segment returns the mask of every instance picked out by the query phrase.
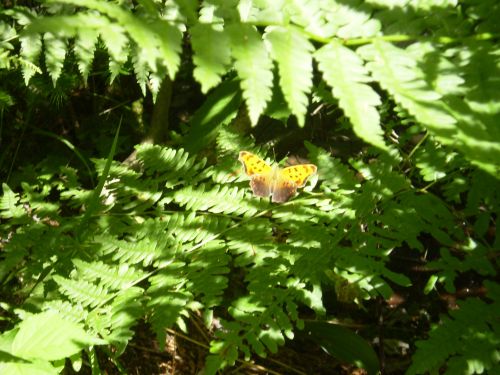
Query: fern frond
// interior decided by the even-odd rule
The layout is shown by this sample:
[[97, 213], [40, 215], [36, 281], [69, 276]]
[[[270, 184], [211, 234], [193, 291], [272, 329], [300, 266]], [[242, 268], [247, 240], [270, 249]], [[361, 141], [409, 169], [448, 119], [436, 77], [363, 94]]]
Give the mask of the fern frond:
[[171, 236], [164, 233], [156, 233], [159, 235], [156, 238], [142, 237], [142, 234], [138, 239], [133, 241], [119, 240], [109, 236], [99, 236], [98, 241], [105, 244], [102, 250], [104, 255], [112, 253], [112, 259], [121, 263], [138, 264], [142, 263], [144, 266], [148, 266], [160, 259], [167, 257], [168, 255], [176, 252], [178, 248], [178, 243]]
[[88, 29], [85, 33], [78, 33], [74, 45], [74, 51], [78, 59], [77, 63], [79, 70], [82, 75], [84, 82], [87, 82], [88, 76], [90, 72], [91, 66], [96, 48], [97, 42], [98, 42], [99, 32], [95, 30]]
[[65, 319], [74, 322], [83, 322], [87, 319], [88, 311], [80, 304], [76, 303], [72, 303], [68, 301], [59, 300], [58, 299], [46, 301], [43, 305], [43, 311], [54, 311], [61, 315]]
[[192, 45], [194, 53], [193, 60], [196, 66], [193, 73], [194, 77], [201, 85], [203, 94], [211, 88], [215, 86], [221, 81], [221, 77], [226, 71], [231, 58], [230, 49], [229, 38], [224, 30], [217, 29], [212, 25], [198, 23], [191, 29]]
[[56, 274], [53, 279], [59, 286], [60, 292], [68, 297], [73, 303], [80, 304], [84, 307], [89, 307], [93, 308], [107, 301], [109, 297], [108, 293], [108, 289], [102, 286], [82, 280], [67, 279]]
[[136, 147], [138, 160], [143, 162], [146, 176], [150, 176], [154, 174], [159, 175], [158, 180], [164, 181], [167, 188], [171, 188], [181, 183], [185, 183], [193, 178], [206, 163], [206, 159], [197, 160], [196, 156], [190, 156], [184, 149], [175, 149], [167, 148], [156, 145], [148, 145], [144, 144]]
[[[288, 1], [287, 7], [285, 8], [291, 19], [294, 23], [300, 25], [308, 32], [316, 36], [325, 38], [333, 36], [334, 29], [330, 28], [326, 23], [325, 18], [325, 13], [332, 12], [331, 7], [334, 5], [329, 2], [328, 1], [326, 7], [322, 1], [312, 0], [294, 0]], [[327, 8], [327, 12], [324, 11], [323, 7]]]
[[[54, 2], [71, 4], [99, 11], [117, 22], [113, 27], [118, 27], [117, 34], [122, 33], [121, 29], [125, 30], [136, 45], [141, 47], [142, 58], [146, 63], [150, 71], [155, 72], [160, 70], [160, 65], [165, 66], [171, 79], [174, 79], [180, 64], [181, 41], [182, 35], [178, 28], [174, 27], [169, 22], [159, 18], [146, 21], [135, 15], [119, 5], [112, 3], [93, 0], [50, 0]], [[102, 32], [101, 36], [105, 36]]]
[[241, 267], [253, 264], [258, 266], [265, 262], [267, 258], [276, 257], [278, 253], [277, 249], [277, 245], [273, 240], [273, 231], [266, 219], [257, 218], [253, 218], [246, 223], [230, 229], [225, 235], [228, 242], [227, 246], [235, 257], [234, 264]]
[[19, 218], [26, 215], [26, 211], [25, 210], [20, 203], [19, 195], [13, 192], [10, 188], [6, 183], [2, 183], [3, 194], [0, 200], [0, 218], [6, 219]]
[[34, 75], [37, 71], [41, 71], [38, 65], [39, 65], [38, 58], [40, 54], [42, 47], [42, 41], [39, 35], [33, 34], [35, 35], [25, 35], [20, 37], [21, 47], [20, 53], [23, 58], [24, 63], [22, 65], [22, 69], [24, 80], [26, 85], [28, 85], [30, 80]]
[[116, 266], [105, 264], [101, 261], [93, 262], [86, 262], [79, 259], [73, 259], [73, 263], [78, 270], [79, 278], [90, 282], [99, 280], [101, 285], [114, 290], [127, 289], [135, 281], [142, 278], [145, 274], [142, 270], [131, 267], [126, 263]]
[[152, 276], [149, 280], [151, 284], [147, 291], [147, 295], [149, 298], [148, 307], [151, 311], [151, 316], [150, 321], [154, 330], [159, 338], [165, 337], [165, 328], [171, 327], [176, 323], [182, 326], [182, 314], [186, 315], [190, 308], [194, 307], [193, 304], [194, 298], [191, 292], [183, 287], [188, 281], [185, 275], [185, 262], [174, 261], [159, 271], [157, 275]]
[[329, 9], [325, 17], [327, 20], [330, 27], [338, 28], [335, 34], [338, 37], [345, 40], [357, 38], [367, 38], [376, 36], [381, 31], [381, 23], [378, 18], [372, 16], [373, 11], [371, 3], [357, 3], [354, 7], [353, 4], [339, 2], [335, 2], [334, 9]]
[[357, 54], [339, 43], [337, 40], [332, 42], [318, 50], [315, 57], [323, 74], [324, 79], [332, 88], [333, 95], [339, 100], [339, 104], [351, 121], [356, 134], [367, 142], [383, 149], [387, 149], [383, 137], [383, 132], [380, 125], [380, 117], [378, 112], [376, 106], [381, 104], [380, 97], [367, 83], [371, 80], [361, 60]]
[[128, 55], [127, 51], [128, 39], [125, 28], [118, 24], [109, 23], [101, 29], [100, 36], [110, 55], [110, 72], [111, 70], [110, 82], [113, 82], [117, 75], [119, 74], [123, 64], [127, 61]]
[[425, 341], [417, 341], [417, 350], [412, 359], [412, 364], [406, 372], [410, 375], [436, 371], [445, 366], [450, 373], [482, 374], [493, 368], [498, 368], [500, 361], [498, 353], [500, 330], [497, 317], [500, 306], [500, 291], [498, 285], [487, 281], [485, 284], [489, 291], [488, 294], [494, 303], [486, 303], [478, 299], [470, 298], [463, 302], [459, 302], [460, 308], [450, 312], [450, 317], [443, 317], [441, 325], [435, 327], [430, 333], [429, 339]]
[[308, 101], [307, 96], [312, 88], [312, 59], [311, 52], [315, 49], [309, 41], [307, 37], [301, 32], [294, 28], [274, 27], [268, 27], [264, 38], [270, 42], [272, 54], [274, 59], [278, 64], [280, 79], [280, 86], [283, 93], [292, 112], [297, 117], [299, 125], [303, 126], [307, 109]]
[[58, 79], [61, 74], [67, 50], [67, 41], [57, 38], [51, 33], [47, 33], [44, 35], [45, 57], [46, 65], [48, 72], [52, 79], [53, 85], [55, 86]]
[[206, 190], [207, 188], [205, 184], [201, 184], [196, 187], [189, 186], [175, 192], [172, 199], [187, 210], [202, 211], [208, 211], [214, 213], [236, 214], [240, 215], [251, 216], [264, 206], [257, 201], [250, 201], [243, 198], [245, 194], [245, 190], [239, 189], [237, 187], [217, 186], [210, 190]]
[[222, 300], [223, 294], [228, 285], [228, 277], [226, 276], [230, 271], [229, 265], [231, 258], [226, 252], [225, 242], [221, 241], [210, 241], [190, 257], [190, 261], [186, 269], [186, 276], [188, 280], [187, 286], [196, 298], [202, 302], [204, 308], [211, 308], [218, 305]]
[[235, 60], [234, 65], [240, 79], [244, 97], [247, 104], [250, 121], [255, 125], [266, 106], [267, 102], [271, 99], [272, 93], [271, 89], [273, 82], [272, 61], [259, 33], [253, 26], [237, 24], [226, 27], [231, 37], [232, 56]]
[[417, 68], [415, 59], [407, 54], [404, 50], [384, 41], [376, 40], [372, 44], [359, 48], [358, 52], [368, 61], [367, 66], [380, 84], [393, 95], [395, 99], [422, 123], [449, 129], [453, 129], [453, 125], [455, 121], [440, 105], [435, 103], [442, 97], [437, 92], [433, 91], [429, 85], [425, 82], [419, 69]]
[[171, 234], [178, 242], [183, 243], [191, 242], [195, 244], [201, 243], [213, 237], [214, 234], [224, 231], [231, 223], [230, 218], [211, 215], [201, 215], [197, 216], [195, 212], [187, 213], [174, 213], [173, 215], [162, 217], [163, 222], [165, 222], [169, 234]]
[[[120, 344], [122, 349], [118, 351], [123, 351], [129, 341], [134, 335], [132, 328], [144, 313], [142, 302], [142, 297], [144, 293], [144, 289], [137, 287], [132, 287], [122, 291], [113, 299], [112, 303], [107, 310], [106, 318], [108, 325], [104, 329], [100, 330], [101, 335], [108, 341], [115, 345]], [[99, 324], [100, 316], [96, 316], [96, 324]], [[90, 321], [87, 323], [92, 326]]]

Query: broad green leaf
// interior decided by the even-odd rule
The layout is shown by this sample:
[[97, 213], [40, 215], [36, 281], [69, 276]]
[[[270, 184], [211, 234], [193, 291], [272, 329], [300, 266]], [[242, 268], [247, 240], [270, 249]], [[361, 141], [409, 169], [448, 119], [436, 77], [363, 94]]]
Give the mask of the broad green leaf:
[[369, 343], [361, 337], [350, 330], [344, 327], [326, 322], [318, 321], [306, 321], [305, 326], [305, 330], [309, 335], [309, 337], [321, 346], [326, 352], [342, 361], [356, 365], [356, 366], [367, 370], [368, 374], [377, 374], [380, 367], [377, 355]]
[[242, 101], [241, 93], [238, 80], [228, 80], [221, 84], [211, 92], [204, 103], [194, 114], [190, 122], [189, 132], [184, 139], [184, 148], [191, 153], [195, 153], [211, 144], [219, 132], [221, 126], [228, 124], [237, 114]]
[[332, 42], [318, 50], [315, 57], [323, 74], [324, 79], [332, 88], [333, 95], [339, 100], [339, 104], [351, 121], [356, 134], [367, 142], [382, 149], [386, 149], [383, 137], [383, 132], [380, 125], [380, 117], [378, 112], [376, 106], [381, 104], [379, 95], [367, 84], [371, 79], [360, 57], [354, 52], [343, 46], [337, 40]]
[[311, 52], [315, 49], [303, 33], [294, 28], [274, 27], [269, 27], [264, 37], [270, 42], [272, 55], [278, 65], [280, 78], [280, 86], [286, 100], [292, 112], [297, 118], [300, 125], [303, 127], [308, 103], [308, 95], [312, 86], [312, 57]]
[[18, 332], [12, 345], [12, 354], [28, 359], [34, 358], [52, 361], [66, 358], [78, 352], [88, 346], [105, 344], [106, 342], [90, 335], [84, 330], [82, 325], [64, 320], [59, 314], [52, 312], [43, 312], [29, 317], [20, 323]]
[[253, 26], [236, 24], [228, 27], [228, 31], [231, 37], [232, 54], [235, 60], [235, 67], [239, 77], [241, 78], [241, 85], [243, 92], [243, 96], [247, 104], [250, 120], [255, 125], [266, 106], [267, 102], [271, 99], [272, 93], [271, 87], [273, 82], [272, 65], [272, 61], [262, 40], [261, 36]]
[[54, 367], [49, 361], [39, 360], [35, 360], [30, 363], [9, 362], [5, 363], [0, 363], [0, 374], [17, 375], [55, 375], [60, 374], [60, 370]]
[[211, 88], [215, 86], [221, 81], [221, 77], [226, 71], [226, 67], [230, 61], [230, 50], [229, 39], [226, 33], [222, 30], [216, 29], [213, 25], [201, 24], [200, 23], [191, 28], [191, 40], [194, 53], [193, 60], [196, 66], [193, 73], [196, 80], [201, 84], [203, 93], [205, 93]]

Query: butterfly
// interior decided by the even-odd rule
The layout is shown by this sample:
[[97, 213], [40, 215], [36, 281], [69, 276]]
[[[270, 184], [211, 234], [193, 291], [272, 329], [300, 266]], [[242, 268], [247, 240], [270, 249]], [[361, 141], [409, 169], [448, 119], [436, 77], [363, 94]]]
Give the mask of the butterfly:
[[272, 167], [258, 156], [246, 151], [240, 151], [238, 160], [243, 164], [245, 172], [250, 178], [250, 186], [255, 196], [263, 197], [272, 197], [272, 202], [282, 203], [287, 201], [296, 194], [297, 188], [303, 187], [310, 176], [316, 173], [317, 167], [313, 164], [302, 164], [281, 168], [275, 164]]

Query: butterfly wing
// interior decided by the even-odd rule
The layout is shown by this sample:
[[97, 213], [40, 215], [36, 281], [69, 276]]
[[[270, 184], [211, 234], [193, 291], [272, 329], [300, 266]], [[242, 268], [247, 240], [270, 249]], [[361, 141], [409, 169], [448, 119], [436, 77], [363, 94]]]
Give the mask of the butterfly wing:
[[256, 155], [246, 151], [240, 151], [238, 160], [243, 164], [246, 174], [251, 177], [257, 174], [262, 174], [271, 173], [272, 169], [270, 165]]
[[308, 178], [312, 175], [316, 173], [317, 167], [313, 164], [299, 164], [301, 165], [296, 165], [284, 168], [281, 172], [284, 178], [286, 178], [292, 181], [296, 184], [296, 187], [303, 187], [306, 183]]
[[238, 159], [242, 164], [247, 175], [251, 178], [250, 185], [254, 195], [261, 197], [267, 197], [272, 194], [273, 178], [273, 171], [272, 167], [259, 157], [247, 151], [240, 151]]
[[291, 197], [295, 195], [297, 188], [297, 184], [282, 172], [285, 170], [279, 170], [276, 175], [277, 176], [274, 183], [272, 194], [272, 202], [281, 203], [288, 201]]

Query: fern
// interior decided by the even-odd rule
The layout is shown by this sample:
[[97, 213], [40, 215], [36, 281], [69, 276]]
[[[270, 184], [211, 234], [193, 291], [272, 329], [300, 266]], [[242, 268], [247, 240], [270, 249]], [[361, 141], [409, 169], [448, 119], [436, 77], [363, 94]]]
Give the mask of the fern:
[[[212, 374], [240, 358], [274, 353], [303, 326], [304, 309], [319, 316], [332, 313], [328, 293], [334, 290], [339, 301], [364, 305], [364, 300], [389, 299], [396, 289], [410, 288], [415, 279], [394, 268], [392, 254], [402, 251], [434, 271], [423, 292], [441, 291], [454, 292], [462, 275], [476, 273], [488, 288], [487, 300], [466, 299], [417, 345], [409, 373], [440, 371], [498, 372], [497, 286], [489, 282], [497, 276], [494, 249], [498, 248], [498, 137], [498, 49], [494, 44], [496, 3], [464, 2], [458, 9], [455, 1], [349, 1], [319, 0], [168, 2], [144, 1], [137, 3], [88, 0], [59, 0], [32, 10], [17, 7], [3, 14], [15, 27], [0, 26], [0, 67], [2, 72], [20, 68], [30, 92], [41, 92], [37, 74], [43, 68], [64, 98], [64, 77], [75, 66], [86, 82], [97, 53], [107, 52], [111, 82], [131, 69], [141, 90], [156, 95], [165, 76], [183, 85], [191, 65], [184, 59], [180, 78], [181, 55], [194, 58], [194, 78], [208, 98], [189, 120], [172, 128], [171, 147], [141, 145], [136, 148], [137, 163], [133, 168], [117, 161], [94, 159], [94, 167], [101, 180], [96, 189], [72, 167], [37, 165], [26, 171], [9, 170], [9, 187], [4, 183], [0, 206], [1, 251], [0, 274], [12, 316], [5, 316], [12, 329], [0, 335], [0, 345], [5, 354], [3, 373], [21, 365], [28, 371], [58, 372], [65, 356], [78, 357], [82, 348], [113, 344], [113, 353], [120, 355], [134, 336], [134, 327], [140, 319], [150, 323], [162, 344], [168, 327], [186, 330], [192, 312], [218, 318], [205, 372]], [[319, 175], [299, 196], [280, 206], [252, 196], [237, 160], [238, 150], [276, 150], [279, 156], [295, 149], [307, 133], [321, 138], [324, 149], [306, 142], [310, 161], [318, 165]], [[72, 350], [48, 357], [40, 348], [62, 343], [54, 337], [44, 337], [42, 322], [71, 330], [63, 342]], [[9, 112], [17, 91], [4, 84], [0, 90], [13, 98], [0, 98], [9, 120], [18, 125], [23, 111]], [[301, 125], [315, 125], [295, 138], [294, 126], [282, 127], [292, 113]], [[42, 345], [30, 346], [26, 326]], [[350, 124], [357, 136], [369, 145], [357, 143], [347, 131]], [[310, 95], [316, 109], [308, 116]], [[81, 334], [83, 341], [74, 340], [73, 333]], [[99, 371], [93, 351], [94, 370]]]
[[461, 308], [451, 312], [449, 317], [443, 317], [441, 323], [430, 332], [429, 340], [417, 342], [418, 351], [413, 357], [413, 362], [407, 373], [414, 374], [438, 370], [442, 367], [450, 374], [458, 372], [463, 372], [467, 374], [480, 374], [490, 370], [498, 369], [500, 365], [498, 347], [500, 343], [499, 338], [499, 324], [496, 318], [498, 309], [499, 293], [498, 285], [491, 283], [487, 283], [489, 290], [488, 295], [494, 303], [488, 304], [477, 299], [470, 299], [459, 304]]
[[386, 148], [385, 144], [382, 137], [383, 133], [380, 127], [380, 118], [375, 106], [381, 104], [378, 94], [369, 86], [364, 83], [370, 80], [360, 58], [354, 52], [344, 47], [339, 42], [333, 42], [318, 51], [315, 56], [318, 61], [320, 70], [322, 70], [325, 81], [333, 88], [333, 95], [338, 98], [340, 107], [343, 108], [346, 114], [352, 121], [354, 131], [367, 142], [384, 149]]
[[193, 73], [194, 77], [202, 85], [202, 92], [206, 92], [211, 88], [215, 86], [221, 81], [221, 77], [226, 71], [226, 67], [229, 63], [231, 58], [229, 46], [229, 38], [226, 32], [211, 25], [197, 24], [190, 30], [193, 40], [192, 44], [194, 52], [193, 60], [196, 66]]
[[242, 200], [245, 190], [234, 187], [216, 187], [210, 190], [206, 190], [206, 185], [201, 184], [197, 188], [187, 187], [178, 191], [173, 195], [172, 199], [187, 210], [206, 211], [214, 213], [221, 213], [244, 214], [247, 216], [253, 216], [263, 205], [256, 202], [253, 203]]
[[272, 46], [271, 50], [274, 59], [278, 64], [280, 76], [280, 85], [289, 106], [292, 112], [297, 118], [300, 125], [304, 125], [306, 111], [308, 102], [307, 95], [311, 89], [312, 85], [312, 59], [311, 54], [313, 47], [305, 35], [293, 28], [284, 28], [276, 27], [267, 29], [265, 36]]
[[234, 65], [242, 81], [241, 85], [248, 108], [248, 113], [252, 124], [256, 124], [259, 117], [265, 109], [267, 102], [271, 99], [273, 75], [271, 70], [272, 66], [272, 62], [261, 36], [254, 27], [247, 25], [240, 25], [236, 24], [227, 26], [227, 29], [231, 37], [231, 41], [232, 55], [235, 60]]
[[19, 201], [19, 195], [15, 193], [11, 190], [7, 184], [3, 183], [2, 186], [3, 191], [3, 195], [0, 201], [0, 217], [4, 219], [10, 219], [15, 218], [19, 219], [25, 216], [26, 212], [22, 207]]

